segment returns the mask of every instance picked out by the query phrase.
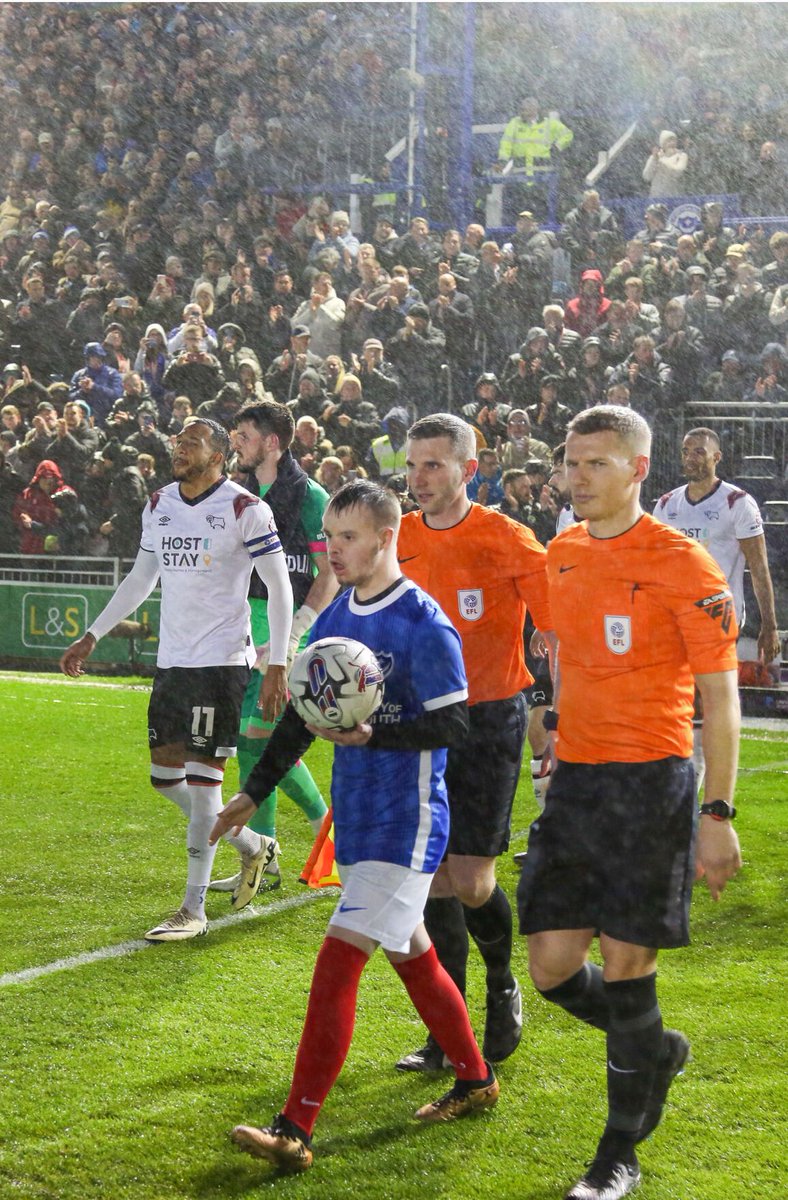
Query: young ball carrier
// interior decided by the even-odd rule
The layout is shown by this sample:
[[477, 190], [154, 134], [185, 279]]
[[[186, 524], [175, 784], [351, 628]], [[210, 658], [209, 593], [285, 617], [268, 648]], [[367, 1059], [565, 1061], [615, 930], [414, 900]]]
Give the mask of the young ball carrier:
[[[689, 910], [696, 863], [716, 900], [740, 865], [739, 845], [732, 825], [739, 728], [734, 614], [731, 593], [721, 569], [701, 546], [641, 510], [639, 490], [648, 473], [651, 436], [646, 422], [629, 408], [602, 405], [579, 413], [568, 426], [565, 461], [574, 512], [582, 519], [550, 542], [546, 558], [551, 612], [558, 639], [558, 674], [552, 728], [557, 730], [557, 761], [543, 811], [532, 826], [518, 896], [521, 932], [528, 934], [530, 974], [542, 996], [606, 1034], [608, 1118], [589, 1170], [570, 1191], [565, 1200], [619, 1200], [641, 1179], [635, 1148], [658, 1126], [671, 1082], [686, 1062], [690, 1044], [681, 1032], [663, 1029], [656, 987], [657, 951], [688, 944]], [[697, 813], [692, 759], [692, 725], [694, 681], [703, 699], [708, 802]], [[603, 970], [587, 961], [588, 949], [598, 932]]]
[[336, 744], [332, 781], [336, 858], [344, 888], [316, 962], [290, 1093], [281, 1113], [269, 1127], [236, 1126], [231, 1137], [244, 1151], [295, 1172], [311, 1165], [310, 1139], [318, 1114], [347, 1056], [353, 1031], [358, 987], [363, 969], [379, 944], [401, 978], [414, 1006], [451, 1061], [458, 1078], [450, 1091], [414, 1114], [423, 1121], [448, 1121], [496, 1104], [499, 1087], [474, 1038], [462, 996], [440, 963], [423, 925], [423, 912], [432, 879], [445, 851], [450, 823], [444, 776], [447, 746], [458, 745], [467, 732], [467, 687], [459, 637], [435, 602], [399, 572], [396, 549], [401, 514], [396, 497], [376, 484], [361, 479], [344, 485], [332, 499], [323, 518], [330, 564], [340, 584], [348, 589], [315, 620], [309, 640], [345, 635], [369, 646], [378, 657], [385, 672], [384, 704], [369, 722], [344, 733], [313, 729], [289, 707], [272, 736], [266, 754], [218, 818], [211, 841], [240, 828], [316, 734]]
[[[269, 506], [223, 476], [223, 467], [230, 446], [228, 432], [215, 421], [198, 417], [187, 423], [177, 437], [172, 466], [175, 481], [152, 495], [143, 513], [140, 548], [132, 570], [82, 638], [64, 653], [60, 666], [66, 675], [77, 676], [100, 639], [141, 604], [161, 579], [161, 617], [157, 666], [148, 711], [152, 785], [181, 809], [187, 820], [187, 883], [182, 908], [145, 934], [148, 941], [181, 941], [207, 932], [204, 901], [215, 853], [207, 839], [222, 804], [221, 789], [225, 758], [235, 754], [241, 703], [255, 655], [251, 640], [247, 594], [253, 566], [268, 588], [273, 670], [269, 669], [259, 696], [264, 716], [274, 720], [286, 700], [286, 660], [292, 613], [292, 591], [274, 519]], [[241, 879], [233, 907], [243, 908], [256, 893], [278, 846], [274, 840], [245, 829], [238, 837], [227, 838], [241, 855]]]

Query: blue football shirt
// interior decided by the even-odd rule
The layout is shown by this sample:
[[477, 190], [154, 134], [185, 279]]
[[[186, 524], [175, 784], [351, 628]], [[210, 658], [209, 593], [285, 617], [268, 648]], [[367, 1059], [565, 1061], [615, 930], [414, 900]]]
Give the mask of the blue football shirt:
[[[447, 750], [419, 751], [335, 746], [331, 791], [335, 825], [336, 862], [345, 865], [371, 860], [395, 863], [421, 872], [434, 873], [443, 858], [448, 837], [449, 813], [444, 777]], [[387, 592], [368, 603], [356, 600], [354, 588], [343, 593], [316, 619], [310, 634], [310, 643], [325, 637], [347, 636], [369, 647], [377, 657], [385, 677], [384, 702], [370, 720], [372, 727], [410, 722], [424, 713], [467, 699], [467, 685], [459, 636], [435, 601], [409, 580], [403, 579]]]

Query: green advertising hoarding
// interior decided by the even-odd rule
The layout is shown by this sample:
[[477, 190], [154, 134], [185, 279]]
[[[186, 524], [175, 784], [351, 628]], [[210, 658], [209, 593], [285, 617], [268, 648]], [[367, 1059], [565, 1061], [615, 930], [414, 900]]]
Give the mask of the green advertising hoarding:
[[[65, 650], [80, 638], [114, 593], [114, 588], [88, 585], [3, 582], [0, 586], [0, 659], [45, 661], [56, 662]], [[153, 633], [150, 638], [134, 640], [134, 660], [151, 666], [155, 665], [158, 642], [160, 596], [157, 589], [130, 618], [151, 626]], [[102, 663], [127, 664], [131, 658], [129, 638], [107, 638], [100, 642], [91, 661]]]

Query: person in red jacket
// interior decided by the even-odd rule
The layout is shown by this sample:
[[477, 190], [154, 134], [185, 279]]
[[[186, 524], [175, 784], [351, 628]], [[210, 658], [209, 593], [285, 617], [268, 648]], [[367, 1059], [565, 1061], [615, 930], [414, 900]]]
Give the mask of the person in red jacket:
[[603, 278], [599, 270], [589, 269], [581, 273], [578, 295], [568, 302], [565, 310], [564, 325], [587, 338], [604, 320], [611, 301], [604, 296]]
[[45, 459], [39, 463], [29, 485], [18, 496], [12, 509], [12, 518], [20, 532], [20, 551], [24, 554], [43, 554], [45, 537], [58, 523], [59, 513], [51, 497], [53, 493], [63, 488], [64, 482], [59, 469], [53, 460]]

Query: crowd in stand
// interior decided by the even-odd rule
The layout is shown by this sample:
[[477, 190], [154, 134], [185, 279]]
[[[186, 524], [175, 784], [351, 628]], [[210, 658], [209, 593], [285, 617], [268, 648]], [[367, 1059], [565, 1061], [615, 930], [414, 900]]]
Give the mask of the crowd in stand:
[[[480, 221], [461, 229], [432, 229], [426, 214], [400, 226], [398, 203], [382, 182], [354, 231], [342, 198], [287, 190], [306, 182], [339, 100], [348, 119], [367, 104], [385, 105], [394, 62], [380, 33], [391, 5], [363, 6], [352, 37], [347, 20], [312, 6], [258, 6], [257, 25], [227, 30], [189, 6], [127, 5], [118, 19], [85, 5], [5, 6], [0, 11], [7, 72], [0, 137], [6, 171], [0, 214], [0, 553], [134, 556], [146, 497], [168, 480], [173, 439], [191, 414], [208, 415], [231, 427], [243, 404], [270, 395], [290, 406], [297, 423], [294, 451], [302, 466], [331, 492], [355, 472], [389, 480], [403, 495], [404, 436], [411, 419], [442, 408], [461, 412], [476, 430], [481, 462], [473, 493], [548, 537], [553, 501], [545, 485], [553, 451], [575, 411], [605, 401], [632, 405], [660, 432], [689, 400], [788, 403], [788, 232], [731, 227], [719, 202], [706, 203], [697, 233], [679, 233], [658, 199], [646, 209], [644, 227], [629, 241], [595, 190], [577, 193], [557, 235], [543, 230], [532, 210], [521, 210], [513, 235], [489, 237]], [[659, 179], [691, 169], [677, 136], [667, 128], [656, 134], [641, 189], [659, 195]], [[752, 117], [784, 181], [784, 110], [776, 105]], [[559, 247], [570, 257], [572, 278], [558, 282], [554, 268]], [[264, 96], [251, 84], [268, 79]]]

